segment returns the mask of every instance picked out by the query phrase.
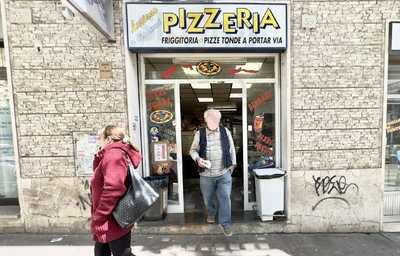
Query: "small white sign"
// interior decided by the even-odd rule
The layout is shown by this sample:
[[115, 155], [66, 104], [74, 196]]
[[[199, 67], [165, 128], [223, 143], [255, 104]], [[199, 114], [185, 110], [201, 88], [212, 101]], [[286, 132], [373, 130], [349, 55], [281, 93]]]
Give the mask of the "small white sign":
[[392, 31], [391, 38], [392, 36], [391, 45], [391, 50], [400, 50], [400, 23], [392, 23]]
[[168, 160], [167, 146], [169, 146], [165, 143], [155, 143], [154, 146], [154, 161], [157, 162], [163, 162]]
[[128, 43], [131, 50], [140, 51], [162, 49], [189, 49], [196, 48], [219, 49], [235, 49], [239, 48], [249, 50], [271, 49], [283, 51], [287, 46], [287, 4], [251, 3], [213, 3], [191, 4], [181, 3], [177, 4], [165, 3], [133, 3], [127, 3], [127, 15]]

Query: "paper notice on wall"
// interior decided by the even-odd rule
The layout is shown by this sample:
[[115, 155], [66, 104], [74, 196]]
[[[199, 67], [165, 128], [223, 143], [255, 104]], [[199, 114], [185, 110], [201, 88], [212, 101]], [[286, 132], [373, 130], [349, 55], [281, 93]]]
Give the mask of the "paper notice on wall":
[[93, 167], [92, 165], [93, 159], [98, 147], [96, 137], [98, 136], [94, 133], [77, 132], [73, 133], [75, 153], [74, 160], [75, 158], [75, 167], [77, 176], [91, 176], [93, 172]]

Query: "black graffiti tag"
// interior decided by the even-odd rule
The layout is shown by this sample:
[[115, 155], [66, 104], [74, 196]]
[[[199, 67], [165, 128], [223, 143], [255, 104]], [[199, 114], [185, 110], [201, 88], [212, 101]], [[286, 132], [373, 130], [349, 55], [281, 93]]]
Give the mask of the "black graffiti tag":
[[78, 206], [82, 209], [85, 210], [88, 208], [90, 208], [92, 204], [92, 196], [90, 192], [90, 187], [88, 179], [81, 182], [84, 192], [81, 192], [78, 196], [78, 200], [76, 204]]
[[313, 176], [315, 191], [318, 196], [322, 194], [331, 194], [331, 192], [335, 190], [337, 193], [341, 194], [345, 194], [349, 188], [354, 187], [357, 191], [358, 193], [359, 189], [359, 188], [357, 184], [353, 183], [347, 183], [346, 176], [341, 176], [339, 177], [335, 175], [333, 176], [327, 176], [323, 178], [319, 177], [316, 178]]

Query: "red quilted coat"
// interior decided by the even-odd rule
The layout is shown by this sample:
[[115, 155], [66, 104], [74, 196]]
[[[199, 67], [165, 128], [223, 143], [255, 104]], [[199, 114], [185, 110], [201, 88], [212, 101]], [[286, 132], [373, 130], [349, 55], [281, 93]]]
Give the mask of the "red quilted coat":
[[93, 163], [94, 174], [91, 180], [92, 204], [91, 215], [92, 213], [91, 227], [91, 231], [94, 240], [103, 243], [107, 243], [123, 236], [128, 233], [131, 229], [125, 229], [120, 227], [112, 215], [112, 211], [116, 206], [119, 200], [124, 194], [126, 190], [125, 181], [127, 174], [127, 156], [129, 157], [134, 167], [137, 168], [141, 161], [141, 155], [134, 147], [121, 141], [119, 141], [108, 145], [96, 154]]

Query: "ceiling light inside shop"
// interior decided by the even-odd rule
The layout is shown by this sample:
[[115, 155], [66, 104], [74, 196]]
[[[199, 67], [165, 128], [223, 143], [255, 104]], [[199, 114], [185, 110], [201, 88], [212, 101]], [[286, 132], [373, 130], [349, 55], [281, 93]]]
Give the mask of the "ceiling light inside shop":
[[243, 97], [242, 93], [231, 93], [230, 96], [230, 98], [242, 98]]
[[[242, 89], [242, 84], [238, 83], [234, 83], [232, 87], [232, 89]], [[246, 88], [249, 89], [252, 87], [252, 84], [248, 83], [246, 83]]]
[[219, 111], [224, 112], [236, 112], [237, 110], [237, 108], [230, 108], [228, 109], [219, 109]]
[[211, 104], [213, 105], [209, 105], [208, 108], [209, 109], [219, 109], [217, 110], [226, 109], [230, 109], [237, 108], [236, 105], [230, 104], [232, 105], [219, 105]]
[[198, 101], [201, 102], [213, 102], [213, 98], [198, 98]]
[[[236, 69], [241, 69], [242, 71], [240, 72], [246, 73], [245, 70], [252, 71], [256, 71], [258, 72], [261, 68], [263, 64], [262, 62], [250, 62], [243, 65], [236, 65]], [[251, 74], [250, 72], [249, 74]]]
[[[247, 58], [233, 57], [220, 57], [210, 58], [198, 57], [190, 56], [190, 61], [189, 63], [196, 63], [196, 64], [201, 61], [207, 60], [218, 63], [218, 64], [225, 63], [241, 65], [245, 65], [247, 60], [245, 59]], [[173, 64], [188, 64], [188, 56], [184, 58], [173, 58], [172, 60]]]
[[208, 83], [193, 83], [195, 84], [191, 84], [191, 87], [194, 89], [211, 89], [211, 85]]

